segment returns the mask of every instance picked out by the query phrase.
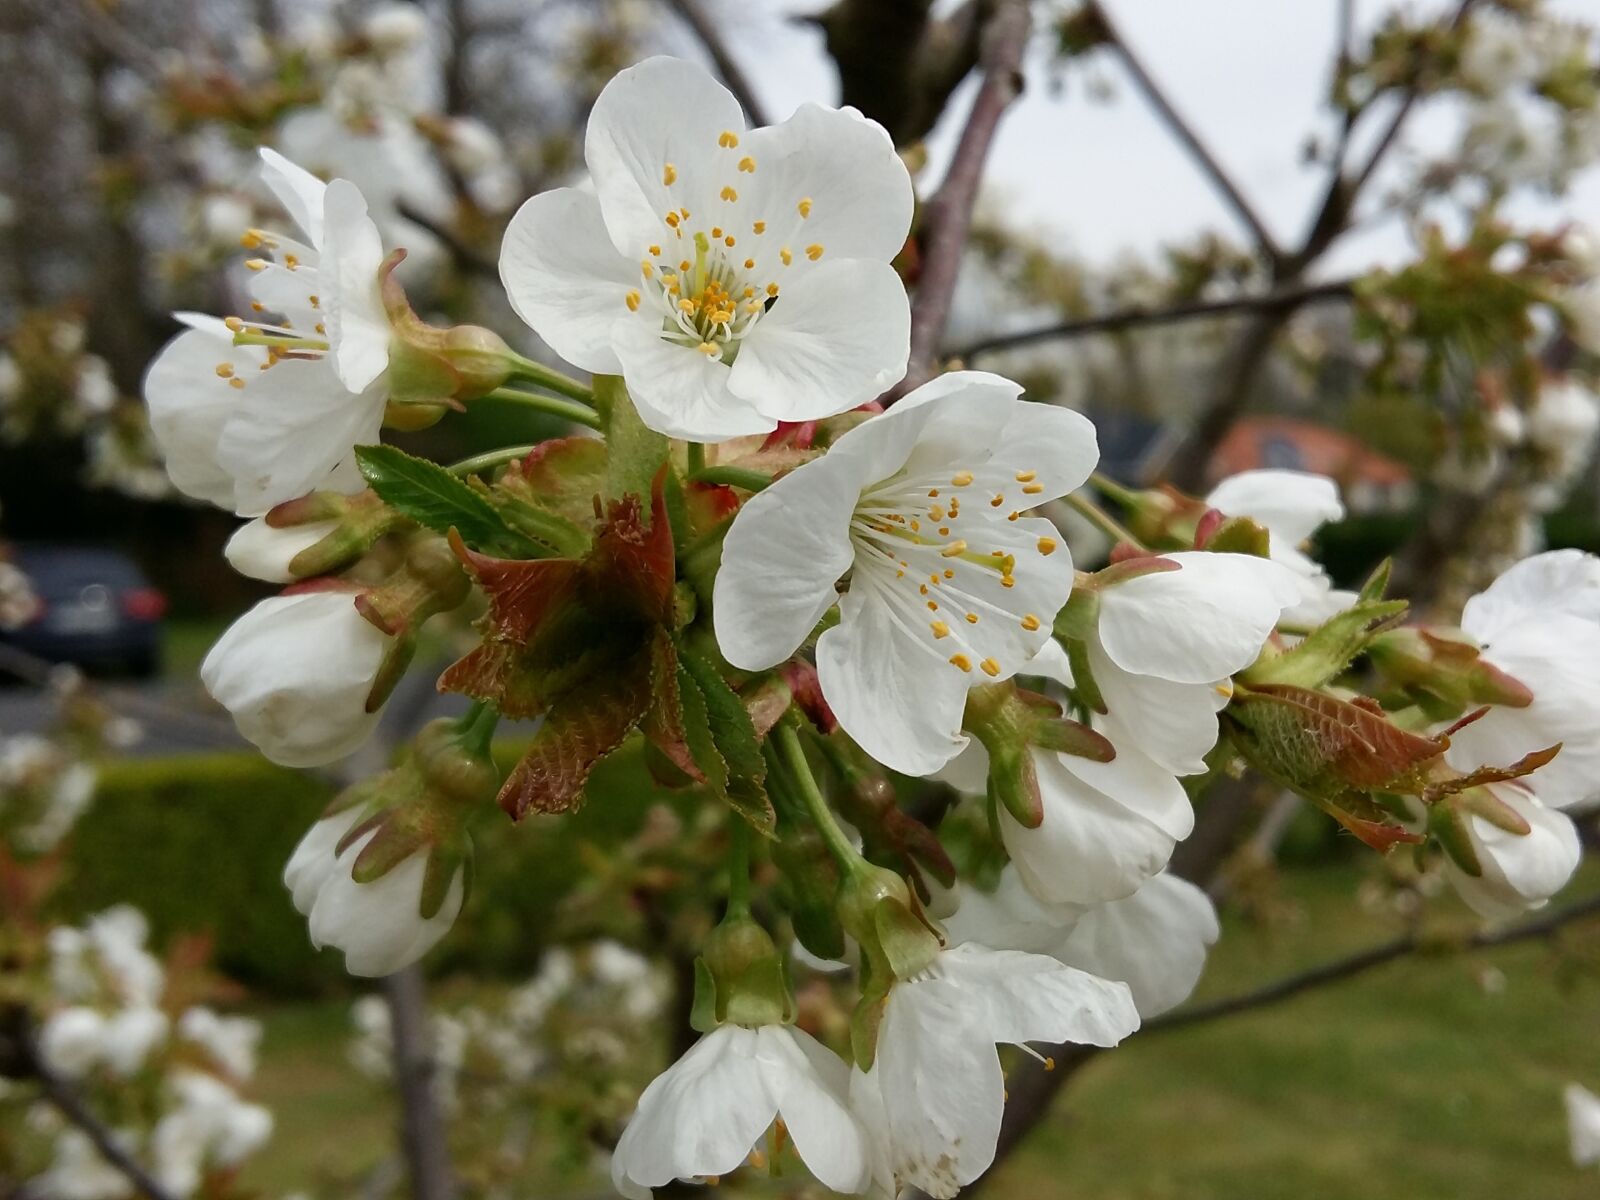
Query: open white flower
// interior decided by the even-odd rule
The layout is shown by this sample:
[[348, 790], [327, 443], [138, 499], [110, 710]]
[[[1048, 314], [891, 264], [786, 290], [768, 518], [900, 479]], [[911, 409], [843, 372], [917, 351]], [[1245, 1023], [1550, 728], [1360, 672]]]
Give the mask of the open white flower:
[[908, 235], [913, 199], [909, 177], [884, 129], [856, 112], [806, 104], [781, 125], [746, 131], [738, 101], [701, 67], [657, 56], [619, 73], [602, 91], [590, 116], [584, 148], [595, 191], [560, 188], [530, 198], [512, 219], [502, 251], [501, 275], [516, 311], [563, 358], [591, 372], [622, 375], [645, 423], [664, 434], [709, 442], [769, 431], [779, 422], [818, 419], [859, 406], [902, 377], [909, 354], [909, 305], [891, 262]]
[[345, 953], [347, 971], [358, 976], [375, 977], [391, 974], [418, 960], [443, 937], [459, 914], [465, 891], [464, 869], [457, 867], [437, 911], [424, 917], [420, 909], [431, 858], [426, 848], [418, 850], [374, 880], [358, 883], [352, 876], [354, 861], [378, 830], [360, 835], [339, 853], [338, 844], [364, 814], [359, 805], [320, 820], [304, 835], [285, 868], [284, 879], [297, 910], [308, 917], [311, 940], [317, 946], [332, 945]]
[[1230, 675], [1253, 664], [1284, 610], [1301, 600], [1300, 577], [1282, 564], [1239, 553], [1179, 552], [1159, 556], [1178, 568], [1154, 571], [1100, 590], [1099, 621], [1086, 647], [1088, 665], [1108, 710], [1096, 724], [1118, 746], [1134, 746], [1167, 770], [1179, 776], [1204, 772], [1204, 758], [1218, 738], [1216, 715], [1231, 697]]
[[348, 592], [326, 591], [273, 597], [261, 602], [237, 620], [215, 644], [201, 666], [201, 678], [210, 694], [230, 712], [240, 732], [274, 762], [299, 767], [327, 764], [352, 752], [366, 740], [379, 721], [379, 711], [367, 711], [368, 696], [392, 640], [361, 616]]
[[1466, 602], [1460, 627], [1479, 642], [1483, 659], [1528, 687], [1534, 698], [1526, 707], [1495, 705], [1485, 716], [1453, 733], [1446, 760], [1459, 771], [1487, 764], [1506, 765], [1531, 752], [1561, 742], [1562, 750], [1530, 779], [1543, 804], [1559, 810], [1581, 804], [1600, 794], [1600, 678], [1594, 667], [1600, 660], [1600, 558], [1573, 549], [1539, 553], [1512, 566], [1484, 591]]
[[1568, 1122], [1570, 1150], [1573, 1163], [1578, 1166], [1590, 1166], [1600, 1163], [1600, 1098], [1579, 1084], [1571, 1083], [1564, 1089], [1563, 1096]]
[[992, 950], [974, 942], [944, 950], [923, 974], [896, 983], [890, 992], [879, 1030], [876, 1057], [871, 1073], [853, 1072], [851, 1100], [875, 1138], [881, 1163], [879, 1177], [893, 1176], [893, 1186], [916, 1185], [935, 1197], [948, 1198], [986, 1171], [993, 1161], [1005, 1100], [1005, 1084], [995, 1043], [1068, 1042], [1111, 1047], [1138, 1028], [1139, 1018], [1126, 985], [1102, 979], [1039, 954]]
[[651, 1189], [681, 1179], [696, 1181], [728, 1174], [744, 1163], [776, 1120], [781, 1120], [806, 1166], [819, 1181], [835, 1192], [860, 1193], [872, 1182], [868, 1136], [848, 1105], [848, 1066], [804, 1031], [779, 1024], [750, 1028], [727, 1024], [709, 1032], [647, 1087], [612, 1157], [612, 1180], [622, 1195], [647, 1200]]
[[177, 1024], [177, 1033], [180, 1039], [199, 1045], [232, 1079], [242, 1082], [252, 1077], [256, 1069], [257, 1053], [263, 1032], [261, 1023], [251, 1018], [222, 1016], [206, 1006], [193, 1006], [184, 1011]]
[[274, 152], [263, 149], [263, 178], [303, 232], [304, 241], [260, 230], [247, 231], [245, 243], [265, 256], [249, 259], [252, 317], [221, 320], [179, 313], [189, 328], [171, 341], [152, 364], [143, 387], [154, 431], [175, 486], [186, 493], [250, 516], [321, 486], [340, 469], [348, 477], [353, 446], [377, 440], [385, 409], [390, 327], [378, 290], [383, 244], [359, 189], [344, 179], [325, 184]]
[[169, 1024], [166, 1014], [154, 1006], [138, 1005], [115, 1012], [106, 1023], [103, 1038], [103, 1054], [106, 1065], [113, 1074], [123, 1077], [131, 1076], [141, 1068], [150, 1054], [166, 1040]]
[[[836, 601], [841, 621], [818, 639], [816, 654], [821, 690], [845, 730], [875, 759], [906, 774], [930, 775], [967, 745], [961, 727], [967, 692], [974, 683], [1010, 678], [1038, 652], [1073, 585], [1073, 562], [1052, 523], [1023, 513], [1082, 485], [1098, 457], [1093, 427], [1083, 416], [1065, 409], [1020, 401], [1021, 385], [986, 373], [955, 371], [918, 388], [889, 411], [843, 434], [824, 456], [793, 471], [745, 503], [728, 533], [713, 599], [718, 644], [733, 665], [752, 670], [770, 667], [792, 655]], [[850, 574], [842, 597], [835, 583]]]
[[1262, 469], [1242, 472], [1223, 480], [1206, 496], [1206, 504], [1226, 515], [1250, 518], [1268, 530], [1270, 559], [1291, 569], [1302, 579], [1303, 599], [1283, 613], [1283, 619], [1302, 624], [1315, 624], [1350, 606], [1356, 599], [1354, 593], [1334, 588], [1326, 571], [1301, 548], [1322, 524], [1342, 520], [1345, 512], [1335, 481], [1323, 475], [1284, 469]]
[[96, 1009], [82, 1005], [72, 1005], [54, 1012], [44, 1023], [39, 1036], [39, 1051], [43, 1060], [52, 1071], [67, 1079], [78, 1079], [88, 1073], [103, 1057], [106, 1031], [106, 1020]]

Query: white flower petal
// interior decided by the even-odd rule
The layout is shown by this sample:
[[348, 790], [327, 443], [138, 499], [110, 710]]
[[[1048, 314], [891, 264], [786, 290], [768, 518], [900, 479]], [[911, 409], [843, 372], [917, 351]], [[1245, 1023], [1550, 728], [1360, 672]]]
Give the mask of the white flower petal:
[[1462, 613], [1461, 627], [1481, 642], [1493, 642], [1501, 633], [1531, 616], [1564, 614], [1600, 624], [1600, 558], [1573, 548], [1541, 553], [1519, 561], [1500, 575], [1486, 590], [1468, 599]]
[[867, 1134], [851, 1111], [848, 1098], [849, 1068], [841, 1059], [799, 1028], [765, 1026], [756, 1031], [769, 1094], [777, 1099], [778, 1114], [784, 1121], [804, 1164], [821, 1183], [836, 1192], [855, 1193], [867, 1190], [872, 1174], [871, 1149]]
[[379, 290], [379, 273], [384, 261], [382, 238], [368, 214], [367, 204], [359, 189], [344, 179], [335, 179], [326, 189], [324, 207], [324, 245], [318, 268], [330, 347], [340, 379], [351, 393], [363, 393], [387, 368], [392, 332]]
[[311, 940], [316, 946], [332, 945], [345, 952], [347, 972], [360, 977], [383, 977], [417, 961], [443, 937], [457, 918], [465, 895], [463, 871], [458, 867], [439, 910], [425, 919], [420, 912], [421, 896], [429, 864], [426, 850], [418, 850], [374, 881], [357, 883], [350, 874], [355, 860], [375, 832], [357, 839], [339, 856], [335, 868], [326, 876], [307, 914]]
[[521, 206], [507, 227], [500, 257], [500, 275], [514, 310], [558, 355], [582, 369], [597, 373], [620, 374], [623, 369], [611, 342], [611, 328], [626, 312], [629, 291], [656, 284], [642, 282], [639, 263], [618, 253], [608, 237], [597, 197], [575, 188], [561, 188], [534, 195]]
[[1103, 979], [1040, 954], [993, 950], [971, 942], [941, 953], [937, 962], [938, 978], [934, 981], [961, 993], [961, 1005], [975, 1029], [997, 1042], [1020, 1044], [1032, 1042], [1087, 1044], [1104, 1047], [1114, 1046], [1139, 1027], [1139, 1017], [1126, 984]]
[[237, 529], [224, 547], [224, 554], [230, 565], [241, 574], [267, 582], [288, 583], [294, 579], [288, 565], [298, 553], [314, 545], [340, 526], [340, 521], [334, 518], [281, 528], [268, 525], [264, 517], [258, 517]]
[[1183, 551], [1160, 556], [1179, 565], [1179, 570], [1152, 572], [1102, 590], [1098, 635], [1108, 657], [1126, 671], [1186, 683], [1200, 683], [1224, 678], [1254, 662], [1284, 608], [1301, 598], [1295, 574], [1279, 564], [1249, 555]]
[[325, 184], [313, 175], [272, 149], [263, 147], [259, 152], [262, 162], [261, 179], [303, 232], [313, 248], [320, 248], [322, 244]]
[[742, 436], [766, 433], [776, 428], [776, 421], [760, 414], [746, 401], [734, 396], [727, 386], [731, 369], [695, 348], [662, 339], [656, 320], [641, 313], [634, 319], [616, 321], [611, 328], [612, 344], [639, 415], [647, 426], [667, 436], [715, 443]]
[[1061, 766], [1078, 779], [1149, 821], [1175, 840], [1187, 839], [1194, 827], [1194, 812], [1187, 793], [1173, 774], [1143, 752], [1136, 740], [1112, 739], [1117, 754], [1112, 761], [1103, 763], [1086, 758], [1063, 754], [1056, 756]]
[[1300, 471], [1279, 469], [1262, 469], [1242, 472], [1223, 480], [1206, 496], [1206, 503], [1226, 515], [1248, 517], [1265, 527], [1271, 535], [1274, 559], [1278, 557], [1278, 542], [1294, 547], [1308, 539], [1322, 524], [1342, 520], [1344, 512], [1336, 482], [1325, 476]]
[[[167, 343], [146, 372], [143, 389], [153, 433], [174, 486], [183, 493], [228, 509], [234, 505], [234, 476], [218, 462], [217, 448], [224, 426], [235, 411], [242, 393], [229, 385], [230, 378], [255, 379], [266, 353], [259, 347], [233, 346], [232, 333], [219, 319], [193, 314], [179, 314], [179, 319], [192, 326]], [[219, 374], [219, 367], [225, 367], [227, 375]]]
[[665, 213], [686, 206], [696, 215], [710, 211], [720, 188], [739, 179], [736, 165], [739, 155], [720, 145], [721, 133], [744, 134], [744, 120], [738, 101], [703, 69], [678, 59], [655, 56], [616, 74], [601, 92], [591, 112], [585, 138], [585, 156], [613, 246], [630, 260], [672, 231], [662, 222]]
[[1600, 1098], [1574, 1082], [1564, 1089], [1563, 1098], [1568, 1120], [1571, 1156], [1575, 1165], [1590, 1166], [1600, 1161]]
[[1232, 690], [1221, 683], [1176, 683], [1153, 676], [1128, 673], [1111, 662], [1097, 642], [1090, 642], [1087, 649], [1089, 668], [1109, 710], [1099, 723], [1115, 744], [1138, 745], [1143, 753], [1177, 776], [1196, 774], [1206, 771], [1204, 759], [1218, 738], [1217, 714], [1227, 703]]
[[742, 341], [727, 384], [732, 391], [774, 420], [799, 421], [818, 419], [851, 409], [876, 397], [904, 374], [909, 353], [910, 311], [904, 287], [894, 269], [884, 262], [851, 259], [825, 263], [785, 285], [775, 304]]
[[1532, 827], [1527, 835], [1508, 832], [1479, 817], [1468, 817], [1469, 831], [1482, 874], [1472, 877], [1447, 858], [1446, 868], [1464, 902], [1488, 920], [1506, 920], [1543, 905], [1569, 881], [1581, 858], [1582, 850], [1574, 824], [1566, 815], [1544, 806], [1536, 797], [1517, 786], [1490, 785], [1494, 796], [1517, 812]]

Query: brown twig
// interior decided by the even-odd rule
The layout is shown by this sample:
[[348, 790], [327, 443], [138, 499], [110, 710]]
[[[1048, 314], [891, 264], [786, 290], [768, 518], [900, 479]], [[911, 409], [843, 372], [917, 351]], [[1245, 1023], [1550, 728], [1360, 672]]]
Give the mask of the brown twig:
[[945, 332], [977, 194], [990, 148], [1003, 113], [1022, 92], [1022, 58], [1032, 24], [1026, 0], [998, 0], [983, 32], [979, 63], [984, 76], [946, 175], [936, 194], [927, 204], [920, 237], [923, 267], [912, 307], [910, 358], [906, 378], [882, 398], [889, 404], [933, 375], [939, 347]]
[[757, 94], [749, 78], [733, 56], [719, 28], [705, 13], [696, 0], [666, 0], [667, 4], [690, 29], [709, 55], [720, 77], [739, 102], [752, 125], [764, 126], [772, 123], [772, 118]]
[[1087, 317], [1072, 319], [1033, 329], [985, 337], [952, 351], [947, 357], [966, 359], [978, 355], [1054, 340], [1061, 340], [1246, 312], [1269, 311], [1285, 307], [1298, 307], [1327, 300], [1346, 299], [1352, 295], [1355, 280], [1340, 280], [1322, 283], [1301, 284], [1252, 295], [1243, 295], [1210, 300], [1189, 301], [1162, 308], [1135, 306]]
[[1113, 48], [1138, 87], [1172, 133], [1183, 145], [1251, 234], [1263, 256], [1274, 265], [1285, 256], [1261, 216], [1213, 152], [1207, 147], [1193, 127], [1175, 107], [1114, 23], [1104, 6], [1096, 0], [1091, 0], [1090, 8], [1106, 38], [1106, 44]]
[[427, 1024], [428, 1017], [421, 968], [414, 964], [386, 978], [384, 985], [391, 1016], [396, 1087], [401, 1098], [402, 1140], [414, 1200], [454, 1200], [457, 1190], [443, 1123], [433, 1093], [435, 1066]]

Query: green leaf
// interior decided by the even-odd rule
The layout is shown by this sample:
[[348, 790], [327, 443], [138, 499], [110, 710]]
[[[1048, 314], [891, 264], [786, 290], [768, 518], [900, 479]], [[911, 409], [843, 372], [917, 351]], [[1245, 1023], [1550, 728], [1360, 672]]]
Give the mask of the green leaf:
[[606, 481], [606, 497], [617, 501], [629, 495], [643, 497], [651, 494], [652, 481], [667, 459], [668, 440], [643, 424], [621, 377], [601, 375], [594, 378], [595, 401], [601, 416], [609, 457]]
[[454, 527], [468, 545], [515, 557], [538, 556], [540, 547], [509, 528], [487, 499], [441, 466], [388, 445], [356, 446], [355, 453], [360, 471], [377, 496], [396, 511], [427, 528], [444, 534]]
[[[713, 790], [763, 835], [773, 835], [776, 816], [764, 786], [766, 765], [751, 717], [743, 701], [728, 685], [709, 661], [679, 646], [679, 682], [683, 721], [690, 748]], [[702, 749], [697, 749], [698, 734], [692, 729], [702, 718], [716, 757], [701, 761]], [[724, 781], [719, 789], [713, 771], [725, 772]], [[697, 699], [704, 713], [695, 711]]]

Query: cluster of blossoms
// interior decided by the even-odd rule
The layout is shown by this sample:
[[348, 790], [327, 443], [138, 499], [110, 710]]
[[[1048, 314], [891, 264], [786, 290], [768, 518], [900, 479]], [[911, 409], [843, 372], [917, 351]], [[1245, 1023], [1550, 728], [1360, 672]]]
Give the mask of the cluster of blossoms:
[[[536, 1155], [556, 1155], [581, 1167], [590, 1166], [596, 1141], [613, 1141], [642, 1080], [637, 1075], [670, 992], [661, 970], [651, 961], [613, 941], [601, 940], [583, 946], [550, 948], [534, 978], [500, 996], [436, 1009], [430, 1016], [427, 1044], [434, 1098], [449, 1122], [453, 1158], [464, 1165], [463, 1185], [477, 1198], [519, 1194]], [[393, 1074], [393, 1037], [389, 1006], [378, 996], [365, 996], [353, 1005], [349, 1060], [368, 1078], [386, 1083]]]
[[[207, 657], [202, 679], [248, 737], [276, 762], [305, 767], [339, 760], [367, 740], [426, 620], [482, 597], [477, 644], [438, 680], [475, 703], [464, 718], [430, 723], [393, 768], [344, 791], [296, 849], [285, 878], [318, 943], [339, 946], [352, 973], [381, 976], [416, 960], [445, 934], [466, 901], [471, 816], [495, 800], [513, 817], [571, 812], [599, 762], [640, 744], [655, 781], [727, 807], [726, 909], [697, 960], [693, 1048], [646, 1088], [612, 1155], [612, 1180], [625, 1196], [795, 1154], [831, 1189], [953, 1195], [993, 1162], [1005, 1097], [1000, 1045], [1114, 1044], [1190, 993], [1218, 930], [1209, 900], [1164, 869], [1194, 820], [1185, 780], [1247, 763], [1320, 805], [1375, 849], [1433, 838], [1467, 899], [1488, 913], [1538, 904], [1571, 873], [1556, 868], [1599, 729], [1592, 686], [1573, 674], [1573, 639], [1597, 637], [1593, 557], [1557, 554], [1529, 562], [1469, 606], [1462, 633], [1405, 627], [1379, 573], [1358, 593], [1337, 591], [1300, 543], [1343, 510], [1331, 481], [1286, 472], [1237, 477], [1203, 499], [1094, 482], [1127, 511], [1125, 529], [1083, 495], [1099, 459], [1093, 424], [990, 373], [951, 371], [883, 407], [875, 399], [906, 372], [910, 310], [895, 263], [913, 222], [913, 186], [886, 133], [856, 113], [806, 104], [782, 125], [748, 130], [734, 98], [696, 67], [654, 58], [619, 74], [597, 101], [584, 146], [593, 187], [546, 191], [525, 202], [508, 229], [500, 268], [513, 307], [554, 352], [596, 374], [591, 388], [515, 352], [487, 329], [428, 327], [410, 311], [360, 190], [264, 153], [266, 177], [301, 233], [253, 232], [249, 315], [189, 317], [146, 381], [153, 423], [177, 486], [250, 519], [228, 548], [238, 570], [289, 587], [244, 615]], [[493, 393], [601, 432], [487, 453], [447, 468], [376, 444], [382, 426], [413, 430]], [[806, 1030], [767, 917], [777, 906], [810, 960], [852, 960], [846, 1054]], [[969, 833], [960, 855], [898, 801], [890, 775], [943, 780], [966, 794], [949, 819]], [[1090, 512], [1116, 536], [1109, 566], [1084, 572], [1041, 507], [1061, 499]], [[504, 780], [489, 754], [498, 717], [541, 721]], [[394, 543], [389, 577], [347, 570], [382, 538]], [[1383, 677], [1378, 700], [1352, 692], [1350, 666], [1365, 656]]]
[[[251, 1019], [222, 1015], [200, 1004], [172, 1007], [166, 969], [146, 948], [148, 925], [138, 910], [123, 905], [93, 916], [84, 926], [51, 928], [36, 978], [14, 980], [36, 991], [29, 1006], [41, 1016], [34, 1039], [39, 1065], [54, 1078], [80, 1090], [101, 1111], [115, 1114], [113, 1137], [173, 1197], [226, 1195], [236, 1169], [267, 1142], [274, 1125], [270, 1111], [241, 1097], [240, 1090], [254, 1074], [261, 1027]], [[0, 1081], [0, 1113], [20, 1141], [6, 1149], [30, 1176], [29, 1191], [52, 1200], [117, 1200], [137, 1194], [132, 1181], [101, 1158], [84, 1131], [68, 1124], [34, 1092], [28, 1072]]]

